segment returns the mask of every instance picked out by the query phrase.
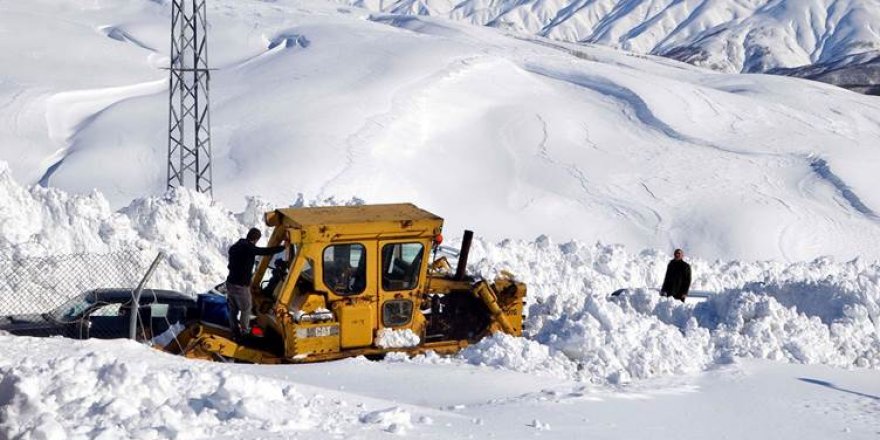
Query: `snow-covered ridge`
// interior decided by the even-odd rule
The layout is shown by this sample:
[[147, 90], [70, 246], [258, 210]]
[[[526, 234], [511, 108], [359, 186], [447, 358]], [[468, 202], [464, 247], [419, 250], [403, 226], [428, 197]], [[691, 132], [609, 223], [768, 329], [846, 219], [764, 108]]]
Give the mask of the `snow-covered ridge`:
[[[391, 13], [442, 16], [477, 24], [532, 34], [562, 41], [604, 44], [640, 53], [660, 55], [725, 72], [764, 72], [818, 65], [812, 72], [792, 71], [786, 73], [817, 77], [833, 70], [871, 64], [875, 73], [880, 67], [880, 2], [859, 0], [820, 0], [798, 1], [762, 0], [624, 0], [532, 0], [528, 1], [442, 0], [398, 0], [394, 1], [348, 0], [349, 3]], [[830, 82], [846, 84], [853, 80], [875, 85], [879, 80], [868, 76], [861, 78], [839, 78]]]

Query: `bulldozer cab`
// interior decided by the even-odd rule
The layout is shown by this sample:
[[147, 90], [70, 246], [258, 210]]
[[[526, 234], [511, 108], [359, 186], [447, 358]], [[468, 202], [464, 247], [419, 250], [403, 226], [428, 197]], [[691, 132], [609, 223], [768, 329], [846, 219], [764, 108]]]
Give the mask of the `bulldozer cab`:
[[[442, 219], [411, 204], [393, 204], [349, 207], [280, 209], [266, 214], [266, 223], [274, 228], [269, 241], [270, 247], [288, 241], [289, 247], [287, 265], [289, 269], [283, 280], [261, 284], [270, 262], [264, 258], [254, 277], [255, 302], [260, 313], [257, 323], [264, 323], [282, 334], [288, 321], [299, 326], [299, 343], [309, 342], [315, 349], [330, 352], [373, 345], [375, 333], [380, 329], [410, 329], [418, 335], [425, 323], [415, 314], [426, 285], [429, 254], [442, 230]], [[285, 355], [302, 354], [298, 346], [285, 346]], [[320, 342], [321, 334], [326, 334], [326, 347]]]

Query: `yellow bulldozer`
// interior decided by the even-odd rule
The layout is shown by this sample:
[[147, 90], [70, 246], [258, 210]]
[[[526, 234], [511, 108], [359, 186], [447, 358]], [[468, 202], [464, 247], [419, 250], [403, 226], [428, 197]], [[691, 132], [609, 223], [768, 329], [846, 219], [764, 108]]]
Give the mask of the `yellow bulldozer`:
[[257, 363], [301, 363], [331, 360], [354, 356], [378, 357], [393, 351], [417, 354], [432, 350], [440, 354], [451, 354], [496, 331], [521, 336], [526, 286], [505, 271], [491, 283], [465, 274], [472, 234], [466, 230], [455, 271], [444, 257], [436, 258], [437, 248], [442, 241], [443, 219], [411, 204], [376, 205], [279, 209], [265, 214], [265, 222], [272, 229], [268, 245], [288, 244], [281, 258], [263, 257], [256, 269], [251, 287], [256, 325], [263, 333], [261, 337], [234, 338], [227, 327], [199, 320], [191, 323], [165, 350], [192, 358]]

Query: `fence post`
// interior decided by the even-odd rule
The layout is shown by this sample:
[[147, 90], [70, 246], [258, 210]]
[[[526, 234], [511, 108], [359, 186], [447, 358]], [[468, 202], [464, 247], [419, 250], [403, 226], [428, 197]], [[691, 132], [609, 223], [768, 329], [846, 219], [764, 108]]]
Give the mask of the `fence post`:
[[132, 312], [129, 329], [129, 338], [133, 340], [136, 338], [136, 333], [137, 321], [140, 315], [140, 307], [139, 300], [147, 282], [149, 281], [158, 265], [165, 256], [164, 252], [160, 251], [155, 258], [142, 279], [132, 293]]

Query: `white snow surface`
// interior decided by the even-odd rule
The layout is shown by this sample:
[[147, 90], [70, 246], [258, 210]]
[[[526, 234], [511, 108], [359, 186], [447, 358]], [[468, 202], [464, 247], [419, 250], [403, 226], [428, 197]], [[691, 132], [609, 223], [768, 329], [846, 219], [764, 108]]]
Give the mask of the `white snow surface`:
[[293, 432], [311, 430], [326, 434], [337, 433], [358, 422], [356, 413], [347, 408], [345, 402], [310, 393], [307, 398], [294, 386], [274, 380], [234, 372], [211, 363], [189, 362], [169, 355], [145, 352], [143, 347], [126, 340], [69, 344], [58, 339], [37, 339], [0, 336], [4, 354], [0, 359], [0, 432], [7, 439], [41, 439], [52, 440], [85, 439], [216, 438], [220, 435], [245, 435], [254, 430]]
[[475, 24], [571, 42], [596, 43], [642, 53], [668, 56], [697, 65], [727, 72], [762, 72], [781, 67], [788, 68], [824, 63], [858, 64], [880, 56], [880, 2], [864, 0], [747, 0], [507, 0], [497, 1], [475, 0], [349, 0], [344, 3], [364, 6], [374, 10], [403, 14], [440, 16]]
[[[287, 366], [246, 366], [193, 361], [160, 353], [128, 341], [72, 341], [56, 338], [0, 337], [0, 437], [12, 439], [229, 439], [247, 437], [270, 439], [303, 438], [388, 438], [388, 434], [432, 438], [527, 438], [540, 431], [545, 438], [634, 438], [649, 430], [656, 439], [696, 439], [723, 436], [768, 436], [782, 439], [875, 438], [878, 428], [880, 371], [759, 362], [738, 362], [698, 375], [683, 375], [614, 386], [599, 386], [484, 366], [374, 362], [358, 359], [311, 365]], [[677, 418], [687, 417], [687, 430], [682, 430]]]
[[[468, 227], [493, 240], [532, 239], [541, 232], [559, 239], [621, 243], [633, 249], [681, 247], [701, 258], [809, 260], [822, 256], [880, 258], [880, 193], [874, 190], [880, 155], [880, 106], [875, 98], [801, 80], [768, 76], [718, 74], [666, 59], [518, 35], [432, 17], [381, 14], [320, 0], [218, 0], [208, 3], [212, 72], [211, 107], [215, 199], [233, 209], [244, 210], [250, 195], [258, 194], [272, 206], [286, 206], [300, 200], [350, 200], [355, 196], [373, 203], [410, 201], [446, 218], [448, 236]], [[0, 52], [0, 156], [16, 179], [26, 185], [40, 183], [89, 197], [96, 188], [104, 195], [85, 216], [106, 218], [110, 237], [122, 219], [109, 214], [146, 194], [161, 194], [165, 188], [167, 99], [165, 87], [170, 4], [164, 0], [0, 2]], [[229, 230], [202, 231], [209, 240], [227, 240]], [[875, 32], [871, 24], [851, 27], [853, 36]], [[192, 211], [175, 213], [198, 221], [204, 202]], [[852, 8], [873, 11], [875, 2], [852, 2]], [[832, 17], [850, 10], [839, 0]], [[688, 2], [676, 2], [669, 11], [695, 6]], [[128, 206], [130, 219], [146, 206]], [[853, 12], [846, 17], [861, 23], [866, 16]], [[640, 2], [620, 2], [623, 13]], [[182, 236], [181, 249], [196, 241]], [[762, 2], [744, 2], [748, 11]], [[143, 203], [165, 203], [161, 197]]]

